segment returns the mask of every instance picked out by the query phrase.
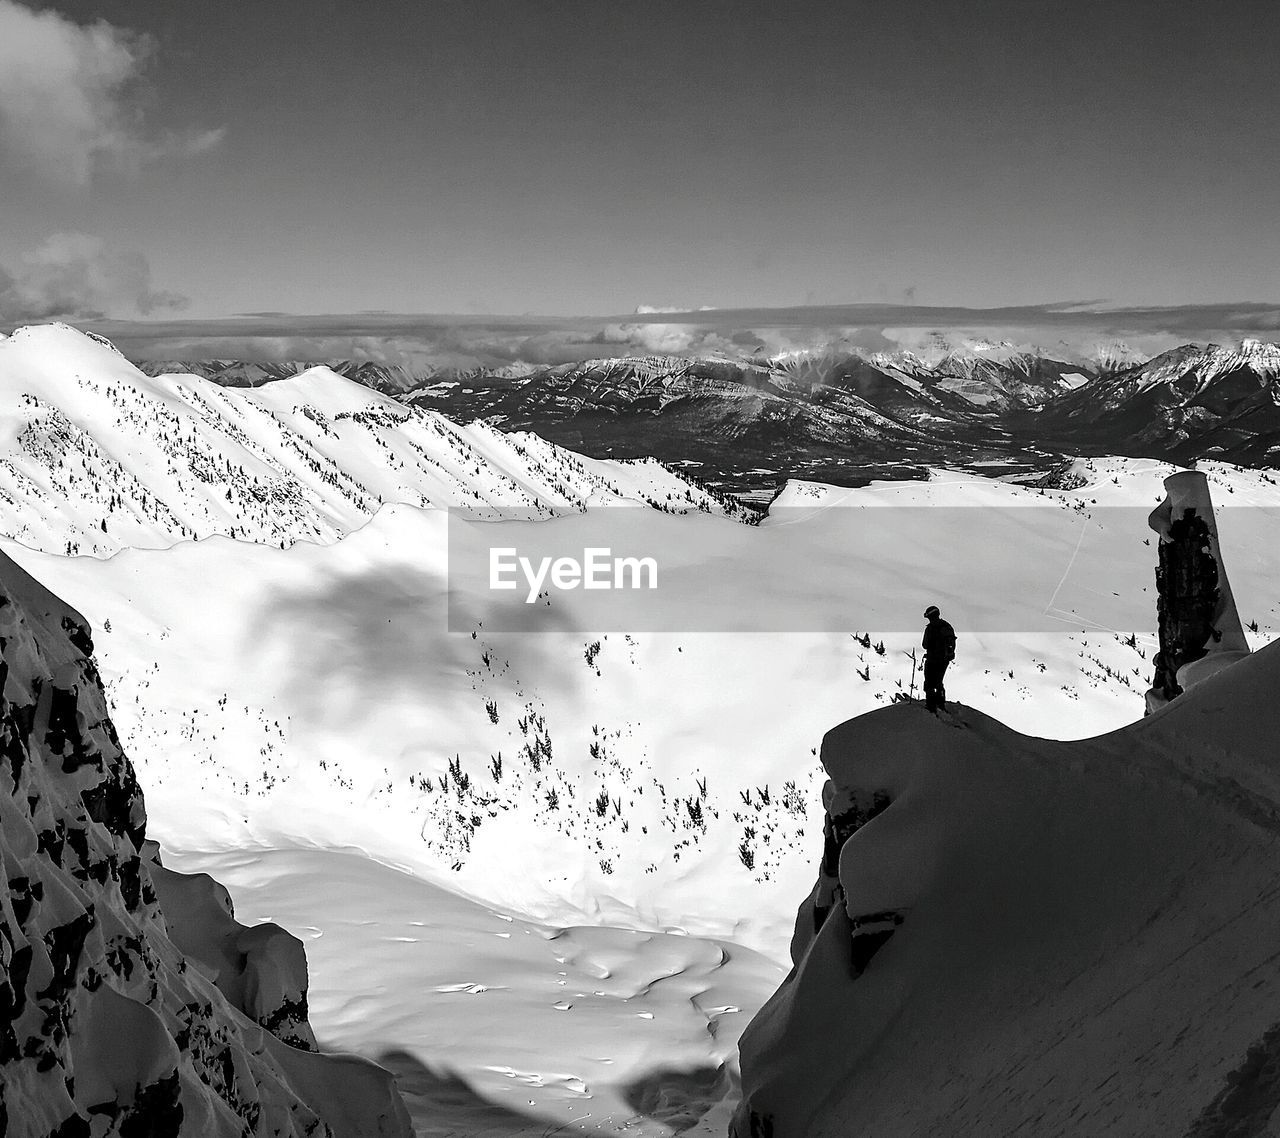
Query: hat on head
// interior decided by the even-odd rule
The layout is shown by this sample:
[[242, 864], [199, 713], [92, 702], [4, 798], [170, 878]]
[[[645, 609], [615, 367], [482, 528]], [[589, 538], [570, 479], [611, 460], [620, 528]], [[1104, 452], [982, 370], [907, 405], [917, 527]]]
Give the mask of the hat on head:
[[925, 610], [923, 614], [925, 618], [931, 618], [940, 616], [940, 611], [938, 607], [934, 605], [931, 605]]

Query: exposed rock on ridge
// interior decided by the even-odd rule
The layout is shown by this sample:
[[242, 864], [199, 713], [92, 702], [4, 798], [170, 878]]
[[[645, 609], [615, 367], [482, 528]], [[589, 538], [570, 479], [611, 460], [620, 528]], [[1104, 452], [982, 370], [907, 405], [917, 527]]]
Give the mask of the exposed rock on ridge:
[[1159, 536], [1159, 565], [1157, 571], [1159, 651], [1155, 660], [1155, 674], [1145, 702], [1150, 712], [1222, 666], [1248, 654], [1249, 648], [1226, 575], [1207, 478], [1200, 471], [1182, 471], [1165, 478], [1166, 499], [1150, 514], [1149, 525]]
[[0, 904], [0, 1132], [19, 1138], [113, 1135], [408, 1135], [407, 1116], [388, 1072], [354, 1056], [318, 1056], [305, 1015], [305, 965], [299, 943], [275, 925], [246, 930], [232, 921], [214, 882], [165, 872], [143, 858], [146, 818], [142, 794], [109, 718], [85, 621], [7, 559], [0, 556], [0, 855], [8, 887]]

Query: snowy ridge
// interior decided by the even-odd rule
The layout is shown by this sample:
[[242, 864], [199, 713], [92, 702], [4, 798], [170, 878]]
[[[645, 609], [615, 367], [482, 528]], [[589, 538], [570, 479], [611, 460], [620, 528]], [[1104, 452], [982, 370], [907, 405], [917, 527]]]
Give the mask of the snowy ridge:
[[1022, 736], [972, 708], [955, 705], [943, 720], [904, 704], [855, 718], [830, 731], [823, 741], [824, 793], [838, 853], [799, 912], [791, 951], [797, 968], [751, 1024], [741, 1041], [745, 1099], [732, 1132], [784, 1138], [858, 1133], [980, 1135], [1032, 1129], [1039, 1134], [1266, 1134], [1280, 1098], [1274, 1067], [1280, 1051], [1275, 999], [1280, 972], [1268, 932], [1280, 915], [1274, 868], [1280, 852], [1280, 787], [1271, 746], [1280, 728], [1280, 645], [1273, 644], [1218, 673], [1151, 717], [1100, 738], [1064, 743]]
[[550, 382], [553, 387], [567, 384], [566, 398], [579, 407], [603, 401], [605, 405], [625, 398], [649, 404], [656, 410], [683, 396], [695, 395], [739, 399], [762, 395], [766, 398], [776, 398], [775, 384], [784, 380], [767, 368], [715, 359], [650, 356], [592, 359], [546, 369], [517, 380], [517, 386]]
[[1101, 373], [1106, 374], [1127, 369], [1145, 363], [1150, 356], [1133, 348], [1123, 341], [1116, 340], [1096, 345], [1091, 357], [1096, 360]]
[[[650, 455], [667, 462], [703, 465], [722, 488], [757, 492], [768, 484], [768, 475], [782, 464], [823, 462], [835, 456], [855, 454], [877, 461], [897, 462], [938, 441], [929, 429], [938, 422], [938, 402], [920, 394], [915, 380], [901, 381], [861, 363], [862, 379], [884, 384], [886, 396], [903, 405], [903, 415], [880, 405], [876, 394], [836, 378], [826, 387], [823, 374], [796, 373], [759, 363], [683, 357], [619, 357], [544, 368], [518, 380], [435, 385], [408, 396], [408, 404], [443, 411], [457, 419], [482, 419], [515, 430], [530, 430], [565, 445], [601, 456]], [[923, 428], [914, 421], [922, 415], [930, 420]]]
[[1255, 339], [1244, 339], [1238, 347], [1211, 345], [1201, 348], [1183, 348], [1157, 357], [1139, 369], [1140, 391], [1159, 385], [1171, 385], [1190, 373], [1199, 382], [1183, 390], [1184, 397], [1194, 398], [1220, 377], [1243, 370], [1252, 371], [1263, 383], [1280, 377], [1280, 345], [1262, 342]]
[[636, 500], [664, 509], [722, 511], [718, 499], [661, 466], [597, 462], [522, 436], [505, 436], [479, 422], [464, 428], [433, 412], [406, 406], [321, 366], [253, 389], [224, 387], [196, 376], [146, 376], [103, 342], [62, 325], [21, 328], [0, 345], [0, 507], [5, 535], [45, 551], [107, 555], [126, 547], [160, 547], [217, 534], [277, 545], [333, 541], [363, 524], [386, 502], [423, 506], [516, 507], [547, 516], [604, 500]]
[[976, 406], [1002, 409], [1039, 408], [1059, 394], [1085, 383], [1097, 371], [1093, 361], [1071, 362], [1009, 343], [992, 344], [979, 341], [959, 348], [947, 345], [942, 353], [927, 354], [924, 358], [909, 352], [880, 354], [874, 358], [879, 366], [900, 369], [943, 391], [950, 391]]
[[409, 1119], [387, 1072], [360, 1059], [317, 1055], [306, 1011], [306, 964], [300, 943], [275, 924], [247, 928], [234, 922], [225, 892], [208, 878], [169, 873], [151, 861], [143, 796], [109, 718], [85, 622], [7, 559], [0, 557], [0, 738], [0, 859], [8, 885], [0, 910], [0, 1130], [16, 1138], [109, 1133], [220, 1136], [384, 1135], [407, 1138]]
[[441, 371], [413, 390], [391, 389], [407, 405], [442, 412], [458, 421], [483, 420], [507, 429], [534, 431], [560, 444], [601, 457], [643, 454], [704, 467], [714, 487], [760, 501], [775, 490], [770, 476], [783, 470], [826, 481], [866, 480], [894, 469], [909, 477], [923, 465], [960, 461], [978, 464], [1032, 465], [1080, 452], [1147, 455], [1180, 461], [1214, 455], [1247, 466], [1274, 466], [1280, 459], [1280, 391], [1274, 381], [1280, 348], [1251, 339], [1234, 348], [1185, 345], [1150, 360], [1118, 343], [1079, 352], [1062, 341], [1051, 347], [936, 334], [893, 351], [868, 351], [846, 337], [817, 348], [737, 355], [646, 355], [597, 358], [528, 370], [505, 368], [465, 373]]
[[1099, 377], [1076, 390], [1065, 393], [1047, 405], [1037, 419], [1045, 434], [1095, 449], [1112, 447], [1182, 460], [1212, 456], [1243, 464], [1273, 467], [1280, 461], [1280, 346], [1247, 339], [1238, 347], [1185, 345], [1166, 352], [1143, 364]]
[[139, 369], [148, 375], [195, 374], [224, 386], [239, 387], [255, 387], [295, 375], [316, 366], [326, 366], [336, 373], [375, 390], [392, 395], [419, 387], [423, 379], [402, 366], [368, 361], [337, 360], [318, 362], [281, 361], [255, 362], [228, 360], [147, 360], [138, 362]]

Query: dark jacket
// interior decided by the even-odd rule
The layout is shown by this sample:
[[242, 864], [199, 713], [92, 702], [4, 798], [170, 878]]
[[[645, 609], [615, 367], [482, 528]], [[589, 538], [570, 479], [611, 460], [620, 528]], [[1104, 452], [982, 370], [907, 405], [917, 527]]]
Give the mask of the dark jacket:
[[923, 633], [922, 646], [926, 654], [935, 663], [948, 662], [954, 658], [956, 635], [950, 623], [940, 618], [929, 620]]

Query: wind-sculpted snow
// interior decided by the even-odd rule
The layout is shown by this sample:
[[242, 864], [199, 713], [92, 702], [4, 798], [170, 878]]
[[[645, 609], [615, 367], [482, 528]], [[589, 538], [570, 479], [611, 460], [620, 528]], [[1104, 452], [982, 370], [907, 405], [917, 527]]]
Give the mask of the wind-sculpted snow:
[[1280, 903], [1275, 870], [1280, 851], [1280, 787], [1272, 756], [1280, 725], [1280, 645], [1273, 644], [1213, 675], [1162, 710], [1110, 735], [1070, 743], [1025, 737], [967, 706], [935, 719], [917, 705], [898, 704], [848, 721], [826, 734], [820, 755], [827, 774], [828, 838], [816, 888], [799, 910], [793, 944], [794, 971], [744, 1033], [741, 1044], [745, 1096], [732, 1133], [753, 1136], [896, 1135], [1263, 1134], [1279, 1107], [1280, 967], [1273, 944]]
[[257, 388], [232, 388], [192, 375], [146, 376], [101, 340], [56, 324], [20, 329], [0, 344], [0, 529], [28, 546], [55, 553], [108, 555], [126, 547], [160, 547], [217, 534], [280, 546], [335, 540], [366, 523], [385, 503], [524, 509], [543, 516], [609, 500], [637, 500], [665, 510], [742, 511], [654, 462], [618, 463], [589, 460], [531, 436], [503, 434], [479, 422], [462, 427], [439, 414], [406, 406], [322, 367]]
[[85, 621], [5, 558], [0, 558], [0, 852], [7, 888], [0, 898], [0, 1130], [17, 1138], [87, 1138], [91, 1135], [407, 1135], [407, 1116], [387, 1072], [357, 1058], [319, 1056], [306, 1017], [306, 968], [300, 944], [276, 925], [236, 926], [216, 882], [167, 873], [143, 858], [146, 813], [141, 792], [109, 718]]

